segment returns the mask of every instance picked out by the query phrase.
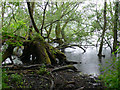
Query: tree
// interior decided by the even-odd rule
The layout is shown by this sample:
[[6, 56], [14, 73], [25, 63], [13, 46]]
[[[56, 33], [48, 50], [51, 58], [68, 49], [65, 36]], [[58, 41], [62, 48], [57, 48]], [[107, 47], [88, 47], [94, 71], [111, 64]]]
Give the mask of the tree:
[[115, 11], [114, 20], [114, 24], [113, 37], [114, 40], [113, 45], [113, 52], [115, 52], [116, 55], [116, 52], [114, 51], [118, 50], [116, 49], [117, 43], [117, 35], [118, 23], [118, 8], [119, 2], [117, 0], [115, 3]]
[[104, 36], [106, 29], [106, 0], [105, 0], [104, 5], [104, 25], [102, 35], [100, 46], [98, 56], [102, 57], [100, 56], [102, 56], [102, 52], [103, 42]]
[[[29, 31], [29, 35], [28, 39], [31, 39], [32, 35], [32, 31], [33, 25], [32, 24], [32, 20], [30, 19]], [[35, 8], [35, 2], [31, 2], [31, 13], [33, 17], [34, 6]]]
[[[3, 62], [9, 57], [12, 55], [13, 55], [13, 51], [14, 47], [19, 46], [17, 47], [21, 46], [24, 46], [24, 48], [22, 56], [20, 56], [21, 61], [24, 63], [31, 63], [30, 58], [31, 54], [33, 57], [32, 63], [41, 63], [54, 64], [52, 65], [57, 64], [56, 58], [58, 58], [60, 63], [60, 64], [67, 63], [65, 55], [57, 49], [48, 44], [41, 35], [37, 26], [33, 17], [33, 10], [31, 10], [31, 6], [32, 8], [34, 4], [30, 5], [30, 2], [27, 2], [28, 8], [29, 13], [32, 24], [33, 28], [34, 26], [35, 32], [33, 33], [33, 37], [32, 35], [31, 40], [28, 40], [24, 37], [26, 36], [21, 36], [17, 35], [14, 33], [3, 32], [3, 45], [5, 41], [8, 46], [7, 49], [3, 53], [2, 57], [2, 62]], [[29, 30], [32, 28], [30, 27], [27, 29]]]

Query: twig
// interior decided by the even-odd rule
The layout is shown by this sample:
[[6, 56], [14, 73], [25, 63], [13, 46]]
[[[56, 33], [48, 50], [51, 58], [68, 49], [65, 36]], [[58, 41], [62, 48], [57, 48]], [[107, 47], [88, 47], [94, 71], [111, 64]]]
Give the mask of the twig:
[[79, 5], [80, 4], [76, 4], [71, 10], [64, 14], [58, 19], [54, 21], [53, 21], [49, 24], [44, 27], [45, 28], [51, 25], [52, 24], [58, 22], [56, 21], [60, 21], [60, 19], [71, 12], [75, 7]]

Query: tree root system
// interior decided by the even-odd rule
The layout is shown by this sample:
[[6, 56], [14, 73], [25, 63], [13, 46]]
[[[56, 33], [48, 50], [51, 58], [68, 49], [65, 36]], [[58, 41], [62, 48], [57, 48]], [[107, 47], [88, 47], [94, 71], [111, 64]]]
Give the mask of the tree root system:
[[[44, 69], [46, 70], [44, 70], [41, 68], [41, 64], [35, 64], [37, 65], [21, 66], [17, 66], [16, 65], [17, 69], [12, 68], [11, 70], [6, 69], [6, 74], [7, 72], [9, 82], [5, 82], [11, 87], [9, 88], [20, 88], [27, 89], [50, 90], [82, 90], [92, 88], [93, 90], [93, 88], [97, 90], [102, 90], [104, 88], [101, 82], [98, 78], [91, 78], [90, 75], [83, 74], [80, 72], [76, 71], [76, 68], [72, 65], [68, 65], [56, 67], [49, 66]], [[22, 78], [22, 80], [18, 82], [17, 80], [15, 81], [14, 82], [12, 77], [11, 79], [11, 75], [13, 74], [16, 74], [21, 76]], [[9, 67], [5, 67], [3, 68], [7, 68]], [[18, 69], [21, 68], [23, 69]], [[43, 71], [41, 71], [42, 69]]]

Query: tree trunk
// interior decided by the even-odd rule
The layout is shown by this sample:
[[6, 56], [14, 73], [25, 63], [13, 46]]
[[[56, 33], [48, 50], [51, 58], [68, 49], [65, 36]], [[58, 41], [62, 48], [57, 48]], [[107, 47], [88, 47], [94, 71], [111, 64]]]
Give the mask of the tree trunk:
[[48, 41], [49, 43], [50, 32], [51, 34], [52, 28], [52, 24], [51, 24], [47, 35]]
[[64, 30], [66, 26], [69, 21], [68, 19], [63, 26], [61, 30], [62, 39], [64, 39], [65, 43], [67, 41], [65, 35], [65, 31]]
[[39, 29], [37, 27], [35, 22], [31, 11], [30, 2], [28, 2], [28, 0], [27, 1], [27, 3], [29, 14], [34, 28], [37, 33], [39, 33]]
[[113, 52], [115, 52], [116, 55], [116, 52], [114, 51], [118, 50], [116, 49], [117, 43], [117, 30], [118, 26], [117, 28], [118, 18], [118, 6], [119, 2], [116, 1], [115, 4], [115, 14], [114, 19], [115, 17], [114, 22], [114, 27], [113, 34], [114, 32], [113, 39], [114, 37], [113, 48]]
[[25, 42], [24, 46], [25, 48], [23, 52], [23, 55], [21, 57], [22, 62], [25, 63], [29, 63], [31, 62], [30, 59], [30, 55], [34, 56], [32, 62], [32, 63], [45, 63], [54, 65], [57, 64], [56, 58], [57, 59], [59, 60], [59, 64], [63, 64], [67, 62], [66, 57], [64, 54], [65, 53], [63, 53], [57, 49], [51, 46], [46, 42], [45, 41], [41, 35], [39, 34], [37, 34], [33, 36], [32, 40], [31, 40], [27, 42]]
[[[38, 63], [45, 62], [48, 64], [52, 64], [51, 63], [53, 64], [53, 61], [55, 63], [56, 62], [56, 58], [58, 58], [60, 62], [63, 61], [62, 63], [65, 62], [66, 58], [64, 54], [58, 50], [53, 48], [53, 47], [46, 43], [43, 37], [40, 35], [39, 30], [37, 27], [31, 12], [30, 2], [27, 2], [29, 13], [32, 23], [34, 28], [37, 33], [38, 34], [34, 34], [34, 35], [31, 41], [32, 41], [30, 45], [29, 51], [30, 50], [31, 50], [30, 53], [31, 51], [30, 55], [32, 52], [32, 54], [35, 58], [37, 60], [34, 60]], [[56, 34], [58, 35], [56, 35], [59, 39], [59, 32], [61, 31], [58, 32], [59, 29], [60, 31], [60, 22], [58, 22], [57, 25], [56, 29], [57, 33]], [[30, 56], [29, 54], [28, 56]], [[24, 62], [24, 59], [23, 60]]]
[[[32, 24], [32, 20], [30, 19], [29, 32], [28, 40], [29, 39], [30, 40], [32, 36], [32, 31], [33, 25]], [[35, 6], [35, 2], [31, 2], [31, 13], [33, 17], [33, 11]]]
[[63, 43], [63, 41], [61, 39], [61, 33], [60, 22], [58, 20], [55, 31], [56, 37], [55, 43], [56, 42], [60, 45], [64, 44]]
[[102, 35], [102, 37], [99, 50], [98, 56], [102, 56], [102, 52], [103, 44], [104, 35], [106, 30], [106, 0], [105, 0], [104, 5], [104, 25]]

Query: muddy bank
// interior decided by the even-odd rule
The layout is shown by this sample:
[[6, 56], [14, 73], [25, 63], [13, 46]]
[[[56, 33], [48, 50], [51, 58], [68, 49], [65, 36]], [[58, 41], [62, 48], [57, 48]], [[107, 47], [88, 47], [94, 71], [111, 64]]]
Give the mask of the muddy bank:
[[[83, 74], [80, 72], [71, 69], [55, 70], [56, 67], [49, 66], [45, 67], [41, 66], [39, 67], [35, 67], [19, 70], [20, 69], [15, 69], [15, 66], [14, 69], [10, 70], [10, 69], [6, 71], [6, 72], [8, 76], [8, 81], [6, 82], [9, 86], [9, 88], [21, 88], [34, 89], [38, 90], [36, 89], [45, 90], [82, 90], [90, 88], [98, 89], [102, 90], [103, 88], [103, 86], [99, 79], [96, 77], [90, 76], [92, 75]], [[54, 70], [56, 71], [53, 71]], [[18, 79], [19, 78], [21, 79]]]

